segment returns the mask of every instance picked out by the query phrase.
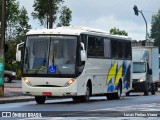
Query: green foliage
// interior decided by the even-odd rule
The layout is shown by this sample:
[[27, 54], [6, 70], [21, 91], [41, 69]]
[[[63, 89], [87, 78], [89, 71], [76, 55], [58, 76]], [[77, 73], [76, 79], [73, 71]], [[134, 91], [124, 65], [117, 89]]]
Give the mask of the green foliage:
[[32, 15], [34, 19], [38, 19], [40, 21], [41, 25], [43, 25], [47, 27], [48, 29], [49, 20], [50, 8], [52, 12], [52, 22], [53, 24], [56, 20], [56, 15], [59, 9], [59, 7], [63, 2], [63, 0], [35, 0], [33, 5], [34, 9], [34, 12], [32, 12]]
[[[59, 22], [57, 26], [61, 26], [63, 25], [68, 26], [70, 21], [71, 21], [71, 10], [65, 6], [63, 8], [62, 5], [64, 2], [64, 0], [34, 0], [34, 5], [33, 3], [34, 11], [33, 13], [32, 11], [32, 15], [34, 19], [38, 19], [40, 22], [40, 24], [48, 28], [49, 28], [49, 24], [52, 24], [52, 28], [53, 27], [53, 23], [54, 23], [55, 23], [57, 19], [59, 14], [61, 14], [59, 18], [60, 20], [60, 24]], [[52, 23], [51, 23], [49, 22], [53, 22]]]
[[60, 19], [60, 23], [57, 24], [58, 27], [63, 26], [69, 26], [72, 18], [72, 15], [71, 17], [72, 12], [68, 7], [64, 6], [62, 9], [61, 14], [59, 18]]
[[[5, 69], [8, 70], [15, 71], [17, 74], [17, 78], [20, 79], [21, 77], [22, 63], [23, 62], [17, 62], [16, 60], [16, 56], [15, 58], [16, 54], [16, 48], [17, 44], [18, 44], [23, 40], [20, 38], [24, 38], [24, 36], [16, 36], [18, 37], [14, 40], [10, 40], [6, 41], [6, 43], [8, 46], [8, 50], [5, 54]], [[23, 46], [21, 49], [21, 50], [23, 54]]]
[[[31, 29], [31, 25], [28, 24], [29, 20], [29, 17], [27, 16], [27, 12], [25, 8], [24, 7], [20, 8], [19, 6], [19, 2], [16, 1], [18, 0], [6, 0], [6, 43], [8, 46], [8, 50], [5, 54], [5, 69], [17, 72], [18, 78], [22, 77], [21, 76], [21, 69], [22, 64], [23, 63], [19, 62], [14, 61], [17, 59], [15, 58], [16, 52], [16, 48], [17, 44], [18, 44], [24, 40], [26, 32], [30, 29]], [[0, 16], [1, 14], [1, 2], [3, 1], [0, 1]]]
[[[28, 25], [29, 18], [28, 18], [26, 9], [23, 6], [20, 10], [19, 4], [20, 3], [16, 1], [18, 0], [6, 0], [6, 40], [15, 40], [16, 37], [23, 34], [24, 35], [23, 31], [24, 33], [24, 29], [25, 30], [31, 29], [31, 27], [32, 26]], [[2, 1], [0, 1], [0, 18], [1, 16], [1, 7]]]
[[18, 36], [21, 35], [21, 36], [25, 36], [26, 32], [28, 32], [29, 29], [31, 29], [31, 25], [28, 24], [29, 18], [27, 15], [28, 14], [26, 9], [23, 7], [19, 10], [19, 16], [17, 17], [19, 17], [17, 25], [18, 27], [17, 28], [17, 32]]
[[[15, 29], [14, 25], [17, 23], [19, 10], [18, 11], [19, 5], [19, 3], [15, 0], [10, 1], [12, 0], [6, 0], [6, 38], [11, 38], [13, 34], [14, 36], [15, 34]], [[1, 7], [2, 1], [0, 1], [0, 16], [1, 14]]]
[[120, 30], [114, 27], [114, 29], [113, 27], [110, 31], [110, 34], [117, 35], [121, 35], [128, 36], [128, 33], [123, 30]]
[[159, 9], [158, 13], [152, 16], [151, 27], [151, 33], [150, 37], [155, 40], [154, 43], [157, 47], [158, 45], [160, 49], [160, 11]]

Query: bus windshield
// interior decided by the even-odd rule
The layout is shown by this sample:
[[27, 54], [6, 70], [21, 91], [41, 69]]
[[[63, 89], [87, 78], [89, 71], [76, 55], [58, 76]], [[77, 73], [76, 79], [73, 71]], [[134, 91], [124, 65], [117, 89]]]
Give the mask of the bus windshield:
[[75, 36], [44, 36], [38, 35], [36, 36], [29, 36], [27, 37], [25, 50], [24, 61], [23, 73], [26, 74], [75, 74], [76, 53], [77, 45], [77, 37]]
[[133, 73], [145, 73], [146, 71], [146, 66], [145, 62], [133, 62]]

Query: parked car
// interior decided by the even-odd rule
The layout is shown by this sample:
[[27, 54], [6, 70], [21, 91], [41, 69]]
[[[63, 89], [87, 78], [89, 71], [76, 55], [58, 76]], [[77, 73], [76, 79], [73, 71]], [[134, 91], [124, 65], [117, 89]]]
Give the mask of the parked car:
[[5, 70], [4, 73], [4, 82], [10, 82], [17, 77], [16, 72], [12, 71]]

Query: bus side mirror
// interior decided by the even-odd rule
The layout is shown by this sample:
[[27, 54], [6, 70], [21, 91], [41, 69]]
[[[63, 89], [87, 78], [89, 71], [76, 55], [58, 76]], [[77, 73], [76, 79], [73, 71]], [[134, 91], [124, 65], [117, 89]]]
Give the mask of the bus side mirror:
[[18, 43], [16, 50], [16, 61], [19, 61], [20, 63], [21, 59], [21, 50], [18, 49], [23, 46], [24, 42], [23, 42], [19, 44]]
[[20, 63], [21, 59], [21, 51], [19, 50], [17, 51], [16, 52], [16, 61], [19, 61]]
[[80, 44], [82, 48], [81, 53], [81, 61], [86, 61], [87, 59], [86, 52], [84, 47], [84, 43], [81, 42]]

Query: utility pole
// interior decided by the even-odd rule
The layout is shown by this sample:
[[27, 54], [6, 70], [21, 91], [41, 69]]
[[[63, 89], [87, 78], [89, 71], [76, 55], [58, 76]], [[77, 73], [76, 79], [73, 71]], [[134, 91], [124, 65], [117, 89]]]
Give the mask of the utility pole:
[[147, 22], [143, 14], [142, 9], [140, 12], [138, 9], [136, 5], [134, 5], [133, 9], [135, 13], [135, 15], [139, 16], [138, 15], [138, 12], [141, 13], [142, 16], [145, 22], [146, 26], [146, 43], [148, 39], [148, 31]]
[[3, 96], [4, 94], [4, 79], [3, 81], [4, 77], [4, 51], [5, 37], [5, 23], [6, 9], [6, 0], [2, 0], [2, 13], [1, 17], [2, 15], [1, 20], [1, 30], [0, 45], [0, 96]]

